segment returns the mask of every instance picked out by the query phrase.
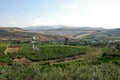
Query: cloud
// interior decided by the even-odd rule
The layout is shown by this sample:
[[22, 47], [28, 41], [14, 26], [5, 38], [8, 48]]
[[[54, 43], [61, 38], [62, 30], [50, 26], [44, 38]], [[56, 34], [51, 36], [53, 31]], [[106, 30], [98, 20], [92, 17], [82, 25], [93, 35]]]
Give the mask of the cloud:
[[99, 27], [111, 28], [114, 27], [120, 27], [120, 22], [119, 24], [120, 18], [120, 12], [119, 10], [120, 6], [116, 5], [112, 6], [114, 5], [110, 6], [112, 5], [107, 6], [107, 5], [103, 7], [99, 5], [100, 6], [92, 5], [86, 6], [82, 5], [82, 6], [78, 3], [70, 3], [72, 4], [67, 4], [61, 5], [61, 6], [58, 12], [56, 12], [52, 14], [48, 14], [48, 16], [47, 17], [43, 17], [42, 19], [40, 18], [35, 20], [35, 23], [44, 25], [48, 24], [51, 25], [56, 24], [54, 25], [58, 24], [67, 25], [80, 26], [84, 26]]
[[[108, 2], [110, 1], [103, 1], [103, 0], [98, 2], [94, 0], [92, 0], [90, 4], [89, 2], [91, 1], [88, 2], [88, 1], [85, 2], [84, 0], [83, 2], [79, 0], [70, 0], [71, 2], [59, 5], [60, 6], [55, 6], [59, 9], [57, 11], [53, 11], [49, 12], [46, 14], [41, 16], [41, 15], [36, 16], [36, 18], [32, 19], [32, 18], [29, 20], [25, 19], [27, 20], [22, 20], [14, 21], [9, 24], [14, 25], [22, 26], [39, 25], [67, 25], [78, 26], [82, 26], [99, 27], [103, 27], [107, 28], [120, 27], [120, 22], [119, 24], [120, 18], [120, 10], [119, 12], [120, 5], [115, 5], [116, 2], [112, 3], [112, 1]], [[106, 3], [101, 3], [104, 2]]]

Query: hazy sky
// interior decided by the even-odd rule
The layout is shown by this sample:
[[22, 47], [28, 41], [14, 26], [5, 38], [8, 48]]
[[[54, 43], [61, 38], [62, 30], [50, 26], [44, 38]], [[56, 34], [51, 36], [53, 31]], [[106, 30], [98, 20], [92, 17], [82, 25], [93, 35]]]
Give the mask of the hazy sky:
[[120, 28], [120, 0], [0, 0], [0, 26], [18, 26], [22, 27], [34, 25], [64, 25], [81, 26], [100, 27], [109, 28]]

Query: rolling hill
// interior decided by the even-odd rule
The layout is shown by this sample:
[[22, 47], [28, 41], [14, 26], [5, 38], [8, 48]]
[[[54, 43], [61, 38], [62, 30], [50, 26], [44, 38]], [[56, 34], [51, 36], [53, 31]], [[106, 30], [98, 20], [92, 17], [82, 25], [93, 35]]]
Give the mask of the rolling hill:
[[107, 31], [102, 33], [103, 35], [107, 35], [109, 37], [120, 37], [120, 28], [115, 28], [117, 29], [113, 29], [107, 30]]
[[42, 34], [35, 32], [28, 31], [20, 28], [14, 27], [0, 27], [0, 40], [6, 40], [13, 39], [17, 39], [18, 41], [18, 39], [22, 40], [23, 39], [30, 40], [34, 37], [32, 36], [36, 36], [38, 40], [44, 41], [47, 40], [64, 40], [65, 37], [59, 36], [55, 36], [46, 34]]
[[23, 28], [11, 27], [0, 27], [0, 39], [8, 39], [10, 38], [23, 39], [23, 38], [30, 39], [34, 36], [37, 36], [38, 39], [42, 41], [57, 40], [57, 41], [60, 40], [64, 40], [65, 38], [65, 37], [77, 39], [83, 38], [94, 39], [102, 39], [100, 40], [105, 39], [116, 40], [120, 40], [120, 28], [114, 29], [107, 29], [99, 28], [83, 27], [71, 27], [59, 25], [53, 26], [53, 25], [51, 26], [35, 26]]
[[24, 36], [28, 37], [26, 36], [30, 37], [34, 35], [37, 35], [37, 33], [32, 33], [27, 31], [20, 28], [14, 27], [0, 27], [0, 37], [26, 37]]
[[120, 41], [120, 28], [115, 28], [117, 29], [108, 29], [104, 31], [100, 32], [94, 34], [88, 35], [84, 38], [89, 39], [93, 39], [100, 40], [104, 40], [107, 41], [105, 40], [109, 41], [113, 40], [112, 41], [114, 40], [115, 41]]

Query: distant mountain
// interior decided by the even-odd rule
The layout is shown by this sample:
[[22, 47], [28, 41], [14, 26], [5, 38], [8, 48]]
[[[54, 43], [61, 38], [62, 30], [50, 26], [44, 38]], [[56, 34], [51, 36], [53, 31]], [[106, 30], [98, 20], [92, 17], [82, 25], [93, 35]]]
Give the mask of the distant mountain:
[[[81, 37], [80, 38], [85, 36], [88, 35], [95, 33], [97, 31], [101, 31], [105, 30], [102, 28], [98, 28], [84, 27], [79, 27], [71, 26], [57, 25], [46, 25], [48, 26], [44, 25], [42, 26], [33, 26], [24, 28], [25, 30], [37, 32], [45, 34], [56, 35], [64, 36], [69, 37], [79, 37], [77, 38]], [[83, 36], [78, 36], [78, 35], [82, 35]]]
[[36, 26], [31, 26], [23, 28], [23, 29], [31, 31], [37, 31], [48, 30], [57, 29], [63, 27], [62, 25], [39, 25], [41, 26], [38, 25]]
[[86, 27], [79, 27], [73, 26], [59, 25], [42, 25], [38, 26], [31, 26], [23, 28], [23, 29], [33, 31], [37, 31], [50, 30], [69, 30], [67, 31], [74, 30], [103, 30], [103, 28], [99, 27], [98, 28]]

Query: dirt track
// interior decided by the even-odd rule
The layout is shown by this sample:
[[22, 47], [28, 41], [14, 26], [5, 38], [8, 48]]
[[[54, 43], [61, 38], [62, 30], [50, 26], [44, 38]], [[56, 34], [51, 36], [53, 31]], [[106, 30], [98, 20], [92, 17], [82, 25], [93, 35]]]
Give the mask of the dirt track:
[[10, 41], [7, 46], [5, 51], [4, 52], [5, 55], [9, 55], [7, 53], [10, 43]]
[[88, 59], [93, 58], [93, 59], [101, 55], [101, 51], [98, 50], [98, 51], [91, 53], [84, 54], [80, 55], [73, 56], [71, 57], [63, 58], [52, 60], [40, 61], [41, 64], [61, 64], [67, 62], [73, 61], [80, 60], [80, 61]]

